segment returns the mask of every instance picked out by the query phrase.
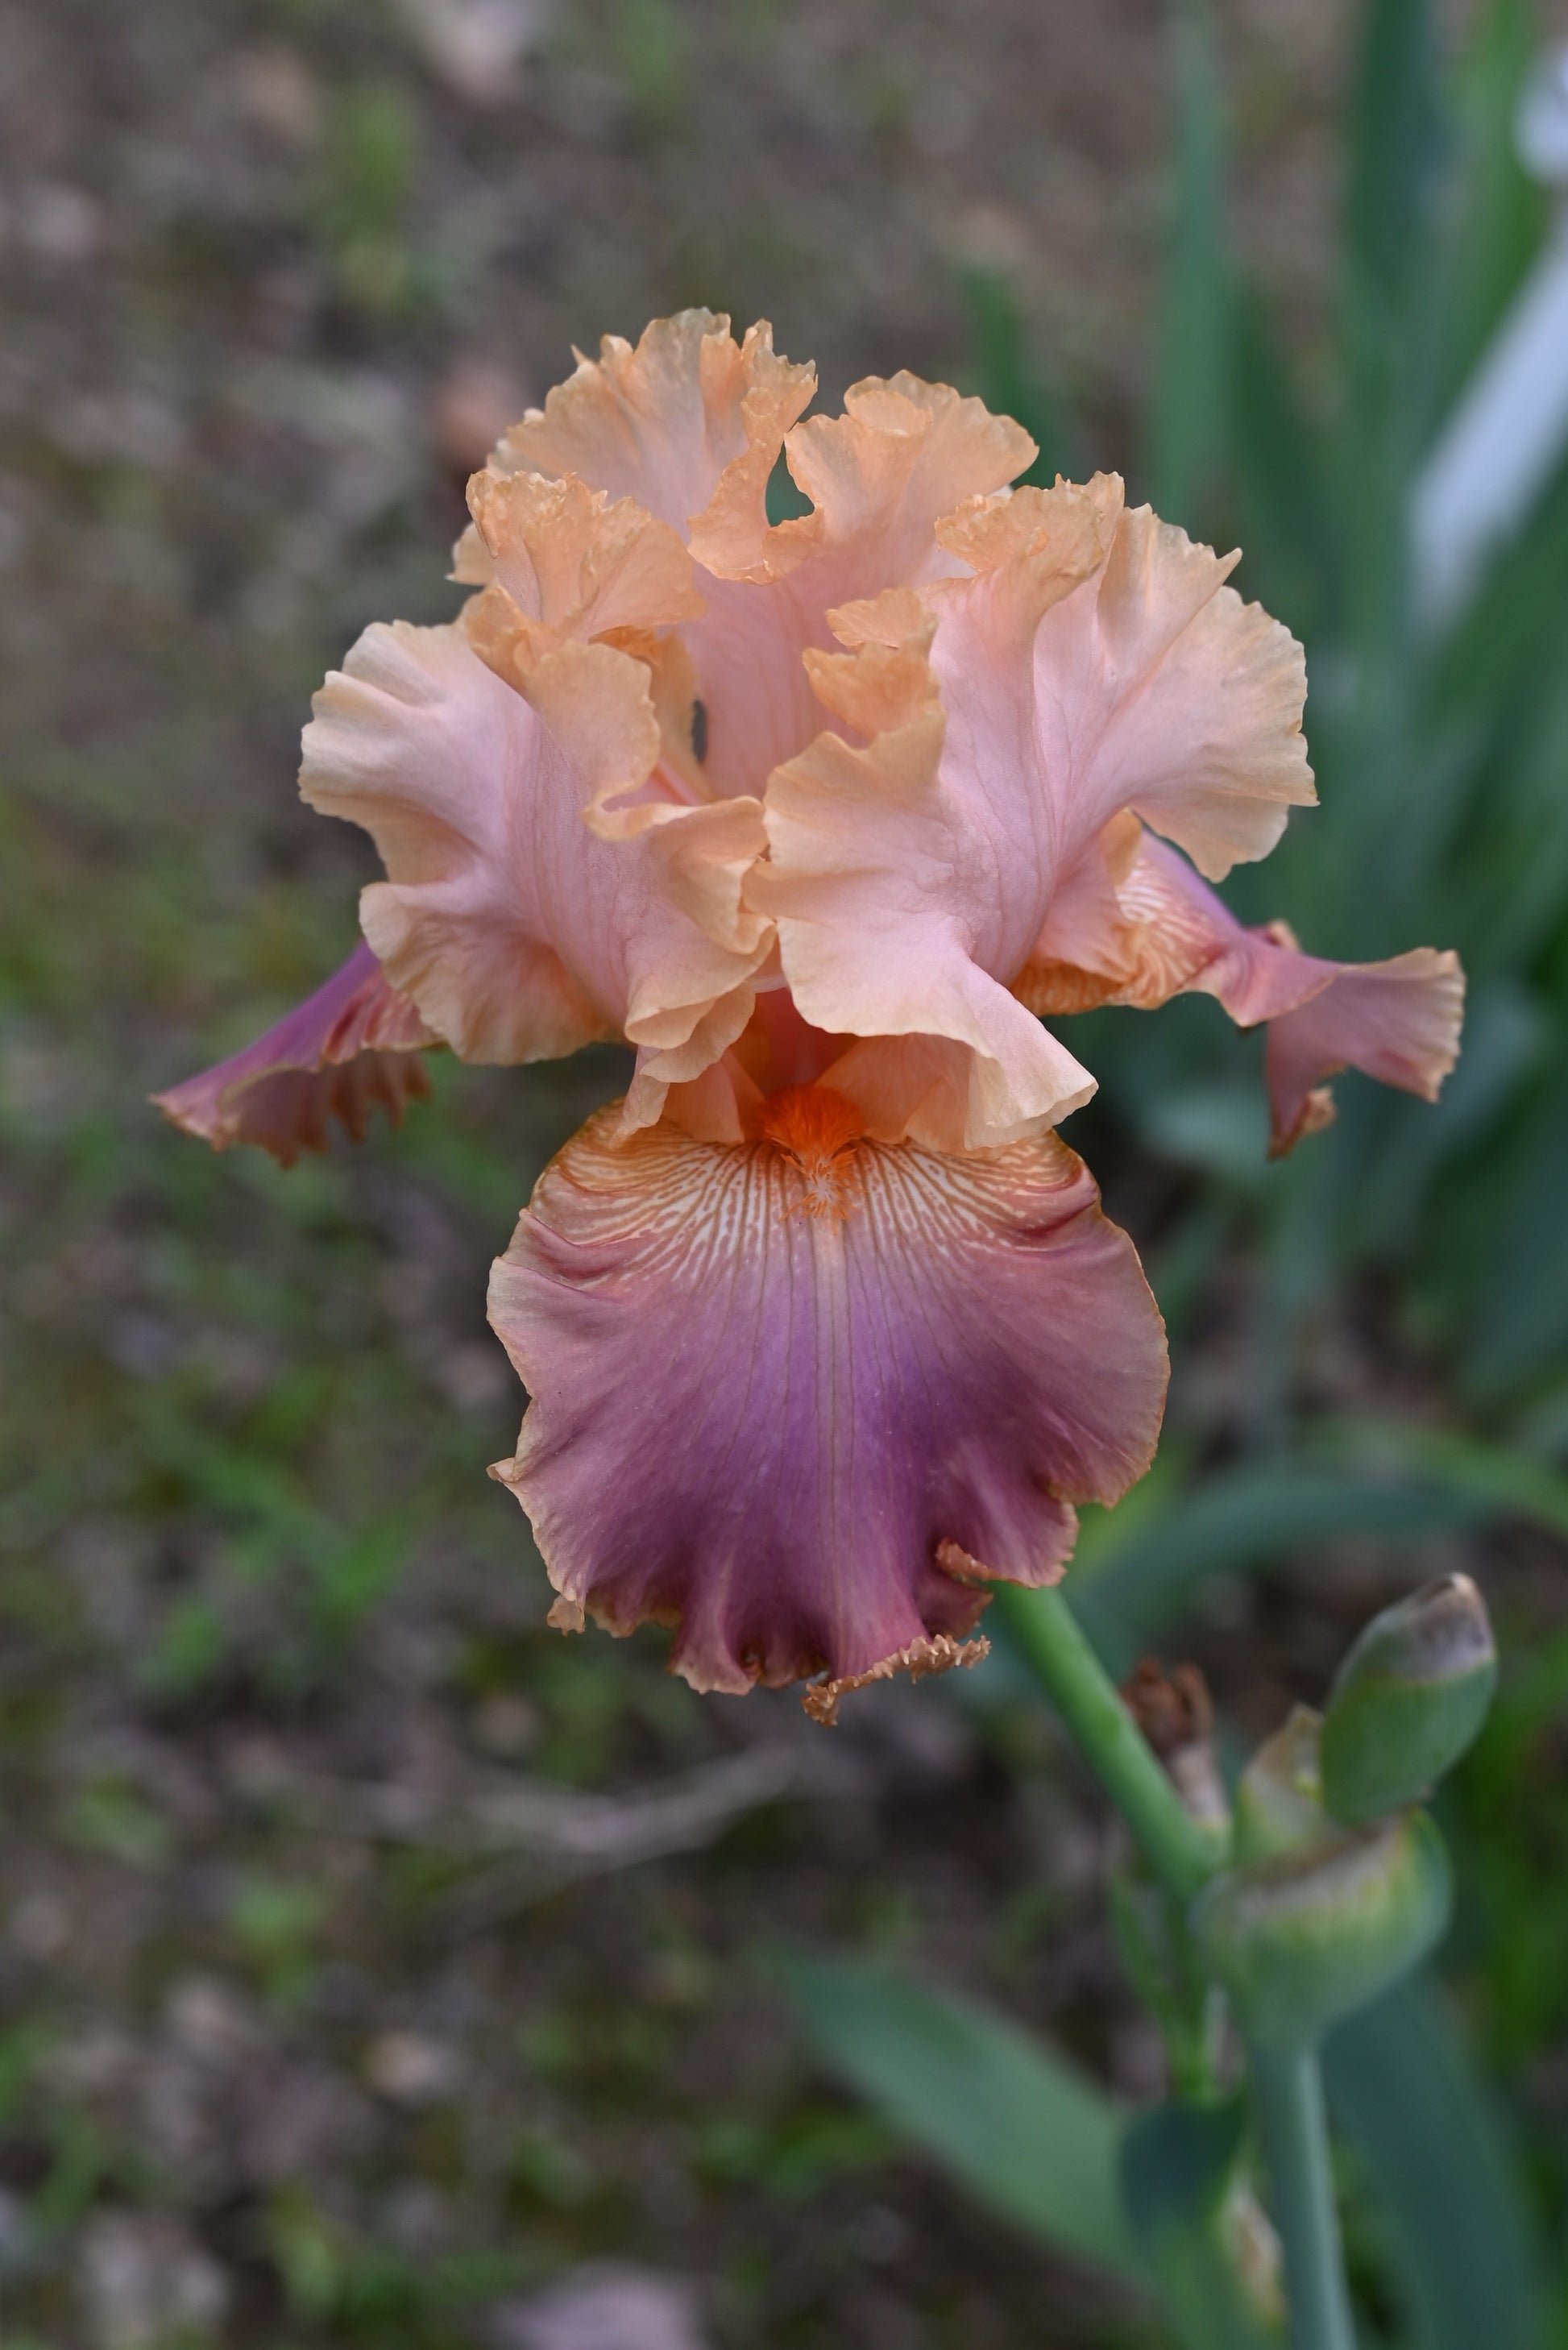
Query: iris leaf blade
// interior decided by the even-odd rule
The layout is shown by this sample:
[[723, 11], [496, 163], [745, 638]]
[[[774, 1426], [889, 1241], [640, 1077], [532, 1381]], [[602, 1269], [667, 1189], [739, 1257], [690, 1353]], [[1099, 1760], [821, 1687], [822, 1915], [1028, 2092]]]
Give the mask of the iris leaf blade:
[[1507, 2130], [1431, 1981], [1417, 1976], [1339, 2027], [1327, 2043], [1325, 2074], [1332, 2114], [1362, 2158], [1385, 2220], [1389, 2258], [1410, 2327], [1413, 2350], [1535, 2350], [1542, 2339], [1539, 2250]]
[[1091, 2082], [1017, 2024], [978, 2003], [866, 1961], [793, 1948], [775, 1955], [775, 1963], [801, 2026], [819, 2057], [909, 2139], [936, 2158], [981, 2204], [1036, 2239], [1125, 2276], [1141, 2277], [1143, 2270], [1123, 2214], [1118, 2180], [1124, 2116]]

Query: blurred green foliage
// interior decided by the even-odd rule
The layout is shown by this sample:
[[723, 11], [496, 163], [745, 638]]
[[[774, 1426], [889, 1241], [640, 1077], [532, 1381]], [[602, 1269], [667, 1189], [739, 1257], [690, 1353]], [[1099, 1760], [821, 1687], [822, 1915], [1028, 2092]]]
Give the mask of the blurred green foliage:
[[[1196, 1005], [1144, 1030], [1126, 1014], [1095, 1014], [1082, 1052], [1104, 1076], [1104, 1111], [1156, 1150], [1189, 1160], [1262, 1228], [1276, 1268], [1263, 1355], [1345, 1275], [1371, 1265], [1397, 1271], [1408, 1328], [1446, 1347], [1474, 1407], [1563, 1441], [1568, 1293], [1560, 1172], [1568, 1141], [1568, 690], [1557, 648], [1568, 584], [1568, 474], [1563, 469], [1456, 627], [1434, 639], [1418, 624], [1406, 524], [1415, 480], [1456, 395], [1542, 244], [1547, 205], [1515, 158], [1513, 115], [1539, 33], [1529, 0], [1487, 0], [1443, 76], [1425, 0], [1369, 0], [1352, 102], [1337, 306], [1330, 331], [1303, 341], [1236, 257], [1225, 227], [1223, 102], [1211, 26], [1200, 0], [1181, 0], [1172, 17], [1178, 115], [1168, 272], [1142, 464], [1130, 487], [1196, 533], [1246, 551], [1238, 583], [1303, 638], [1310, 681], [1307, 729], [1323, 805], [1296, 817], [1266, 868], [1235, 875], [1231, 894], [1248, 920], [1284, 914], [1313, 951], [1366, 961], [1423, 943], [1458, 947], [1470, 979], [1465, 1055], [1436, 1113], [1349, 1076], [1338, 1082], [1338, 1127], [1281, 1169], [1263, 1169], [1261, 1126], [1241, 1089], [1255, 1050]], [[970, 287], [982, 380], [1000, 404], [1015, 403], [1054, 456], [1071, 439], [1055, 421], [1002, 281]]]

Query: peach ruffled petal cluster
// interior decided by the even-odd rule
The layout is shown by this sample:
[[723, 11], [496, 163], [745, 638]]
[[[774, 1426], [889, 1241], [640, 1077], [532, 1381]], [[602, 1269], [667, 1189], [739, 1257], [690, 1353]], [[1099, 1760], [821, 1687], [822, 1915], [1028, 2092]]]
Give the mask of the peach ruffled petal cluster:
[[[1214, 993], [1241, 1025], [1263, 1022], [1276, 1149], [1333, 1115], [1324, 1080], [1347, 1064], [1430, 1098], [1456, 1055], [1463, 986], [1454, 958], [1425, 949], [1363, 968], [1314, 959], [1279, 927], [1243, 929], [1208, 885], [1276, 844], [1292, 807], [1311, 804], [1301, 647], [1227, 583], [1234, 565], [1125, 499], [1117, 478], [1012, 491], [1036, 452], [1026, 432], [972, 400], [905, 374], [853, 386], [839, 417], [806, 416], [815, 374], [774, 352], [770, 330], [691, 310], [602, 349], [508, 432], [472, 483], [453, 577], [472, 592], [448, 626], [372, 625], [317, 695], [300, 780], [308, 801], [369, 831], [385, 871], [360, 901], [365, 942], [337, 978], [244, 1055], [158, 1098], [170, 1117], [219, 1146], [250, 1139], [287, 1159], [423, 1089], [419, 1055], [439, 1043], [466, 1060], [520, 1064], [616, 1037], [637, 1050], [626, 1101], [590, 1123], [546, 1173], [493, 1280], [491, 1314], [533, 1396], [516, 1458], [496, 1467], [531, 1516], [565, 1625], [672, 1623], [675, 1667], [704, 1689], [811, 1676], [819, 1716], [867, 1679], [961, 1660], [990, 1579], [1051, 1580], [1071, 1551], [1075, 1501], [1114, 1499], [1152, 1456], [1166, 1380], [1162, 1329], [1130, 1243], [1101, 1217], [1089, 1175], [1051, 1131], [1095, 1084], [1048, 1021], [1101, 1003], [1151, 1006], [1185, 989]], [[766, 490], [781, 456], [810, 511], [770, 524]]]

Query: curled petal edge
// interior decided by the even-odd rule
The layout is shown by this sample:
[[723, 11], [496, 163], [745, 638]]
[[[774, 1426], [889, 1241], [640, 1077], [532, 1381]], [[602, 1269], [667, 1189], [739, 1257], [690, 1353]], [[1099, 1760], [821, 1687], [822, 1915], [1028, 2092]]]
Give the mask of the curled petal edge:
[[441, 1040], [425, 1025], [410, 1001], [389, 987], [369, 946], [362, 941], [337, 973], [254, 1043], [213, 1067], [150, 1098], [168, 1120], [221, 1151], [243, 1142], [264, 1148], [286, 1169], [306, 1150], [322, 1152], [329, 1146], [331, 1120], [336, 1118], [356, 1141], [364, 1139], [372, 1108], [379, 1107], [398, 1125], [410, 1101], [429, 1096], [430, 1085], [419, 1054]]
[[1240, 1027], [1268, 1024], [1265, 1070], [1271, 1106], [1271, 1157], [1280, 1157], [1334, 1120], [1334, 1101], [1324, 1080], [1348, 1066], [1432, 1102], [1458, 1059], [1466, 982], [1455, 953], [1423, 947], [1372, 964], [1345, 964], [1303, 952], [1285, 923], [1245, 927], [1175, 849], [1144, 831], [1130, 844], [1123, 830], [1110, 828], [1085, 855], [1054, 906], [1036, 952], [1014, 986], [1023, 1002], [1044, 1015], [1109, 1003], [1154, 1010], [1178, 993], [1200, 992], [1215, 996]]

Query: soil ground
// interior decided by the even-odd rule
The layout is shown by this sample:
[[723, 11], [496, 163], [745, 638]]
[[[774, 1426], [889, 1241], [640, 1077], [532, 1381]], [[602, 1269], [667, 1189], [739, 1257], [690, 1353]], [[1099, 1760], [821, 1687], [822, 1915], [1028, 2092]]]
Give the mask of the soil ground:
[[[483, 1317], [486, 1267], [547, 1155], [621, 1078], [614, 1054], [532, 1073], [449, 1069], [404, 1128], [283, 1175], [252, 1152], [218, 1161], [160, 1125], [143, 1097], [254, 1033], [346, 952], [369, 851], [295, 800], [296, 740], [314, 683], [371, 617], [442, 618], [462, 479], [502, 424], [566, 369], [568, 347], [692, 300], [774, 318], [783, 348], [818, 357], [828, 399], [862, 371], [971, 369], [962, 273], [979, 264], [1008, 277], [1089, 460], [1137, 467], [1163, 200], [1168, 49], [1155, 0], [949, 6], [933, 0], [57, 0], [0, 6], [0, 630], [5, 640], [1, 1225], [6, 1259], [0, 1742], [6, 1813], [0, 1953], [0, 2341], [10, 2350], [587, 2343], [530, 2297], [606, 2257], [691, 2285], [691, 2316], [645, 2297], [639, 2344], [680, 2324], [731, 2350], [1102, 2350], [1152, 2342], [1144, 2314], [981, 2217], [813, 2070], [768, 1977], [769, 1944], [793, 1935], [889, 1954], [1007, 2004], [1128, 2095], [1158, 2090], [1159, 2057], [1107, 1944], [1103, 1812], [1038, 1710], [1008, 1688], [878, 1691], [830, 1739], [785, 1695], [703, 1702], [662, 1673], [660, 1639], [562, 1641], [519, 1513], [483, 1469], [512, 1446], [521, 1397]], [[1258, 0], [1226, 21], [1243, 236], [1310, 338], [1331, 243], [1341, 11]], [[1321, 1685], [1351, 1626], [1411, 1568], [1373, 1548], [1221, 1596], [1194, 1638], [1238, 1727], [1254, 1735]], [[1220, 1450], [1242, 1403], [1247, 1263], [1226, 1269], [1178, 1365], [1178, 1425]], [[1427, 1373], [1393, 1361], [1376, 1300], [1324, 1340], [1324, 1376], [1345, 1400]], [[1177, 1178], [1121, 1170], [1125, 1212], [1157, 1235]], [[1521, 1592], [1547, 1588], [1558, 1563], [1512, 1545]]]

